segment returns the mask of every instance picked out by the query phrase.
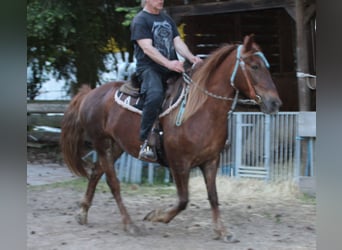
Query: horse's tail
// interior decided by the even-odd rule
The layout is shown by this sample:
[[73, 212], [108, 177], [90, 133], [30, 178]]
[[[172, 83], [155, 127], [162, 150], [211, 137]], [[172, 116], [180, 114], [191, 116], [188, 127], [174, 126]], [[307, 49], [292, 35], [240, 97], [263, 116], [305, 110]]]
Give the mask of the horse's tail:
[[80, 108], [82, 101], [87, 94], [92, 90], [88, 85], [84, 85], [74, 97], [71, 101], [64, 115], [61, 125], [61, 136], [60, 141], [61, 149], [63, 156], [64, 160], [71, 172], [78, 176], [89, 177], [84, 165], [82, 158], [84, 143], [84, 129], [80, 122], [79, 115]]

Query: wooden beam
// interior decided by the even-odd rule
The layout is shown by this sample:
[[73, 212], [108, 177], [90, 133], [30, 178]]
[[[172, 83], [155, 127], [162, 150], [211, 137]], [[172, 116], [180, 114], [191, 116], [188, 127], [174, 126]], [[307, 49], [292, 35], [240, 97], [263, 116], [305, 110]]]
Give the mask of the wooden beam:
[[64, 113], [69, 104], [69, 101], [52, 102], [50, 101], [36, 101], [34, 102], [28, 102], [27, 105], [27, 113]]
[[60, 128], [61, 126], [61, 122], [63, 118], [63, 116], [59, 115], [55, 115], [49, 116], [42, 114], [32, 114], [27, 116], [27, 126], [47, 126], [51, 127]]
[[[304, 23], [307, 24], [316, 11], [316, 5], [313, 3], [314, 4], [310, 4], [304, 11]], [[285, 7], [286, 10], [289, 15], [296, 21], [296, 11], [295, 6], [287, 6], [289, 7]]]
[[36, 145], [42, 143], [59, 143], [60, 141], [60, 133], [49, 132], [43, 131], [31, 131], [27, 133], [27, 143], [32, 145], [32, 144]]
[[316, 11], [316, 6], [315, 4], [311, 4], [305, 9], [305, 12], [304, 21], [306, 25], [310, 20], [312, 16], [313, 16]]
[[285, 9], [289, 15], [289, 17], [290, 15], [295, 22], [296, 20], [296, 16], [295, 7], [293, 6], [289, 7], [285, 7]]
[[296, 6], [294, 0], [272, 0], [274, 1], [266, 0], [254, 0], [252, 1], [226, 1], [195, 4], [187, 5], [171, 6], [165, 8], [170, 15], [177, 20], [178, 19], [183, 16], [204, 15], [226, 13], [239, 12], [255, 10], [259, 10], [277, 8], [284, 8]]
[[[296, 0], [296, 23], [297, 51], [297, 72], [304, 73], [309, 73], [308, 52], [308, 46], [307, 48], [308, 41], [306, 29], [306, 25], [304, 22], [304, 4], [302, 0]], [[302, 77], [297, 77], [298, 86], [299, 100], [299, 111], [310, 111], [310, 103], [309, 90], [306, 84], [306, 78]]]

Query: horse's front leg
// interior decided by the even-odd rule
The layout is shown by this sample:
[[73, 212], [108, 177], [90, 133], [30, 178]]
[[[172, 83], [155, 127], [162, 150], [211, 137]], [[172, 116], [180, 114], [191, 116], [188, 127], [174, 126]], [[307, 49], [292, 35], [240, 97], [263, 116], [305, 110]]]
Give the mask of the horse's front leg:
[[232, 233], [228, 231], [223, 222], [220, 215], [219, 205], [217, 192], [216, 185], [216, 178], [219, 161], [219, 156], [213, 160], [206, 163], [200, 166], [200, 168], [202, 171], [206, 185], [208, 196], [212, 211], [213, 225], [213, 229], [217, 236], [216, 239], [223, 239], [224, 241], [234, 243], [239, 241], [235, 239]]
[[149, 213], [145, 216], [144, 220], [146, 220], [154, 222], [161, 222], [166, 223], [170, 222], [173, 218], [183, 210], [185, 210], [189, 200], [189, 196], [188, 187], [190, 170], [178, 169], [176, 170], [170, 167], [176, 186], [177, 190], [178, 197], [178, 201], [173, 207], [166, 209], [160, 209], [154, 210]]
[[95, 163], [95, 166], [92, 172], [88, 181], [87, 189], [85, 193], [84, 197], [80, 204], [80, 210], [76, 215], [76, 219], [78, 223], [82, 225], [87, 224], [88, 212], [92, 202], [96, 188], [97, 185], [100, 179], [104, 172], [103, 171], [100, 167], [98, 163]]

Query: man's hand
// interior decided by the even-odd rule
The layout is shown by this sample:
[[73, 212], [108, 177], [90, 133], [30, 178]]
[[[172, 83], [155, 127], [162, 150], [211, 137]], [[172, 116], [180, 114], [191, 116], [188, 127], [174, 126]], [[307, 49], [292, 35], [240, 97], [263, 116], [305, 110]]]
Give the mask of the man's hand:
[[202, 63], [203, 61], [200, 57], [196, 56], [194, 56], [191, 61], [193, 64]]
[[167, 65], [166, 65], [169, 70], [174, 71], [180, 73], [184, 72], [184, 69], [183, 62], [176, 60], [172, 60], [170, 61], [169, 61]]

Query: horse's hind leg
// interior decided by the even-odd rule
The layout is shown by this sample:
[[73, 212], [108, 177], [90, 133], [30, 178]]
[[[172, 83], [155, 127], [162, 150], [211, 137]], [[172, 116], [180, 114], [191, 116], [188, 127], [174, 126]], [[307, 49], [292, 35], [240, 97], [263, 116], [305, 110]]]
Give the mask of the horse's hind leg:
[[122, 217], [123, 227], [124, 225], [124, 230], [132, 234], [136, 234], [140, 233], [138, 228], [134, 225], [126, 208], [123, 202], [121, 197], [120, 184], [115, 171], [114, 167], [112, 163], [122, 154], [122, 150], [117, 144], [113, 143], [111, 152], [108, 155], [105, 150], [98, 150], [99, 158], [100, 163], [106, 176], [106, 181], [115, 199]]
[[212, 215], [213, 221], [214, 231], [219, 239], [223, 239], [224, 241], [234, 243], [239, 241], [234, 238], [232, 233], [228, 232], [227, 228], [225, 227], [220, 215], [219, 205], [216, 186], [216, 178], [219, 160], [219, 157], [212, 161], [208, 162], [204, 165], [200, 166], [200, 168], [203, 174], [206, 185], [208, 196], [212, 211]]
[[[80, 211], [77, 213], [76, 218], [77, 222], [82, 225], [87, 224], [88, 212], [91, 206], [94, 196], [96, 189], [96, 187], [100, 179], [104, 173], [104, 170], [98, 159], [94, 164], [92, 171], [88, 180], [87, 188], [84, 196], [80, 204]], [[108, 160], [113, 163], [114, 163], [115, 159], [116, 159], [121, 155], [122, 151], [114, 151], [110, 146], [107, 152]], [[107, 144], [103, 143], [102, 146]]]
[[87, 189], [83, 199], [81, 202], [80, 206], [80, 210], [76, 217], [77, 222], [82, 225], [87, 224], [88, 211], [91, 205], [93, 199], [97, 184], [104, 172], [101, 168], [97, 162], [96, 162], [93, 170], [88, 181]]

